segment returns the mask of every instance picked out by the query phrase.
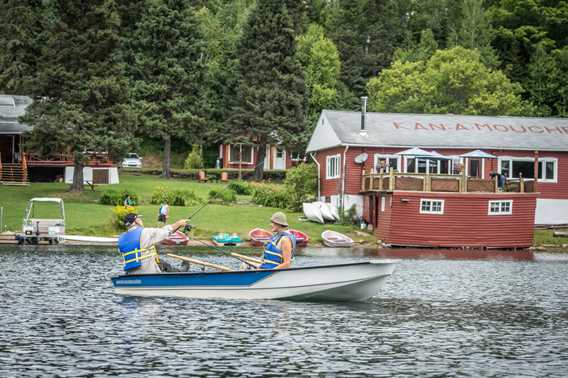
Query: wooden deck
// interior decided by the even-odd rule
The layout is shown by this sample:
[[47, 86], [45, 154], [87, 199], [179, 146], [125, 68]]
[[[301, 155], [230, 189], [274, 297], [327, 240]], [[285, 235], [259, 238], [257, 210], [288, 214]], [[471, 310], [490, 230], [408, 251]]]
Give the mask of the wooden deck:
[[535, 193], [534, 181], [525, 180], [522, 177], [514, 181], [507, 181], [503, 190], [499, 190], [497, 178], [491, 180], [469, 177], [462, 175], [437, 174], [396, 173], [391, 171], [389, 174], [381, 174], [367, 173], [363, 170], [361, 184], [361, 192], [390, 192], [398, 190], [409, 191], [435, 192], [474, 193], [495, 193], [501, 191], [515, 193]]

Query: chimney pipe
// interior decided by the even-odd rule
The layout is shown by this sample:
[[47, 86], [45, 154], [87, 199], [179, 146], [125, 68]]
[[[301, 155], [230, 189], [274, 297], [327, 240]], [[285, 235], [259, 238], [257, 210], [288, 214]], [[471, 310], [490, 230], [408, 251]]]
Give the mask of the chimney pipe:
[[361, 98], [362, 102], [361, 121], [361, 131], [364, 131], [365, 129], [366, 117], [366, 113], [367, 101], [368, 97], [366, 96], [362, 96]]

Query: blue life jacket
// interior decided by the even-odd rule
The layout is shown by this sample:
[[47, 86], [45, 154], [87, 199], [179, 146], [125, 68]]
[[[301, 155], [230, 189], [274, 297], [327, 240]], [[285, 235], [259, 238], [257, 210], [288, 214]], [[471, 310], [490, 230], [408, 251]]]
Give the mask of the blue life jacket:
[[278, 243], [282, 237], [289, 237], [292, 243], [291, 259], [293, 259], [296, 249], [296, 240], [294, 235], [290, 233], [286, 232], [281, 232], [274, 235], [271, 239], [265, 246], [262, 258], [263, 262], [258, 269], [275, 269], [276, 267], [284, 262], [283, 253], [282, 249], [278, 248]]
[[127, 272], [138, 268], [142, 266], [142, 260], [156, 256], [157, 256], [157, 252], [154, 246], [146, 249], [140, 248], [140, 239], [143, 228], [141, 227], [136, 227], [120, 235], [118, 242], [118, 247], [123, 259], [124, 265], [123, 269]]

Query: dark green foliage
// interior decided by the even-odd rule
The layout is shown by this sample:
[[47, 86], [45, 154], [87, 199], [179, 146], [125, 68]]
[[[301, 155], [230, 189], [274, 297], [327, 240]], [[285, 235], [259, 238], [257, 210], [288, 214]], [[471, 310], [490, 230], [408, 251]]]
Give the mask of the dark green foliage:
[[296, 167], [288, 171], [285, 182], [285, 186], [288, 203], [287, 207], [295, 211], [301, 210], [303, 202], [313, 201], [316, 197], [317, 185], [317, 171], [315, 165], [311, 164], [301, 164]]
[[133, 192], [129, 190], [118, 191], [110, 189], [106, 189], [101, 195], [99, 199], [99, 204], [108, 205], [124, 205], [125, 200], [128, 196], [132, 202], [130, 205], [133, 206], [139, 205], [138, 196]]
[[174, 191], [159, 187], [152, 194], [151, 200], [151, 204], [158, 204], [167, 203], [173, 206], [190, 206], [198, 204], [202, 202], [202, 199], [197, 196], [193, 191], [189, 190], [176, 190]]
[[[230, 180], [238, 180], [238, 169], [205, 169], [207, 177], [214, 180], [221, 180], [221, 172], [227, 172]], [[171, 169], [171, 176], [175, 178], [180, 178], [197, 180], [199, 170], [191, 169]], [[286, 176], [286, 170], [270, 170], [264, 172], [264, 177], [265, 181], [276, 182], [282, 182]], [[250, 169], [244, 169], [241, 171], [243, 180], [252, 180], [254, 177], [254, 171]], [[162, 170], [142, 168], [141, 173], [154, 175], [161, 175]]]
[[[236, 137], [255, 142], [260, 146], [277, 143], [292, 146], [297, 143], [297, 135], [303, 131], [305, 117], [306, 91], [301, 68], [295, 58], [295, 34], [292, 21], [285, 4], [278, 0], [259, 0], [256, 7], [251, 13], [243, 31], [243, 35], [237, 51], [240, 60], [238, 70], [239, 80], [235, 105], [229, 122], [234, 131], [238, 130]], [[256, 166], [256, 178], [261, 180], [263, 172], [263, 163]], [[259, 148], [258, 161], [264, 161], [265, 148]]]
[[233, 190], [236, 194], [243, 195], [249, 195], [252, 193], [252, 189], [249, 183], [248, 183], [244, 181], [231, 181], [227, 186], [228, 189]]
[[236, 202], [237, 198], [236, 196], [237, 194], [234, 190], [230, 189], [218, 190], [214, 189], [209, 192], [209, 200], [213, 202], [219, 202], [227, 204]]
[[123, 105], [127, 100], [127, 84], [123, 65], [115, 53], [119, 47], [120, 24], [113, 4], [103, 0], [93, 0], [74, 2], [60, 0], [53, 2], [53, 19], [45, 33], [45, 43], [39, 49], [29, 94], [36, 98], [24, 121], [35, 127], [28, 141], [30, 148], [46, 152], [58, 152], [67, 151], [73, 153], [75, 170], [72, 190], [82, 190], [83, 184], [82, 169], [85, 162], [84, 151], [106, 151], [115, 159], [126, 152], [133, 140], [129, 133], [131, 123], [129, 113]]
[[259, 205], [267, 207], [272, 207], [284, 209], [288, 208], [289, 203], [287, 194], [284, 190], [268, 185], [256, 185], [253, 193], [252, 202]]
[[134, 85], [133, 90], [137, 112], [145, 134], [162, 139], [164, 144], [163, 169], [163, 176], [170, 177], [170, 155], [172, 139], [181, 138], [191, 141], [198, 141], [204, 124], [203, 112], [207, 110], [202, 101], [202, 86], [206, 68], [203, 59], [205, 45], [193, 10], [187, 1], [166, 0], [146, 1], [147, 8], [137, 26], [129, 46], [133, 51], [134, 64], [132, 71]]

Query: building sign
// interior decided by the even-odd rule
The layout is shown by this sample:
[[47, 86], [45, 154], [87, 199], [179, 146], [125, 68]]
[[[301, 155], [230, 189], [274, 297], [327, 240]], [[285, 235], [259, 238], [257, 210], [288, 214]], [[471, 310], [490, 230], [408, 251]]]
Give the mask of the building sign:
[[568, 135], [568, 126], [546, 126], [530, 125], [526, 126], [520, 125], [513, 125], [490, 123], [477, 123], [469, 124], [457, 123], [453, 124], [439, 123], [423, 123], [417, 122], [413, 123], [405, 122], [393, 122], [393, 129], [398, 130], [438, 131], [463, 132], [482, 132], [505, 133], [528, 134], [533, 134]]

